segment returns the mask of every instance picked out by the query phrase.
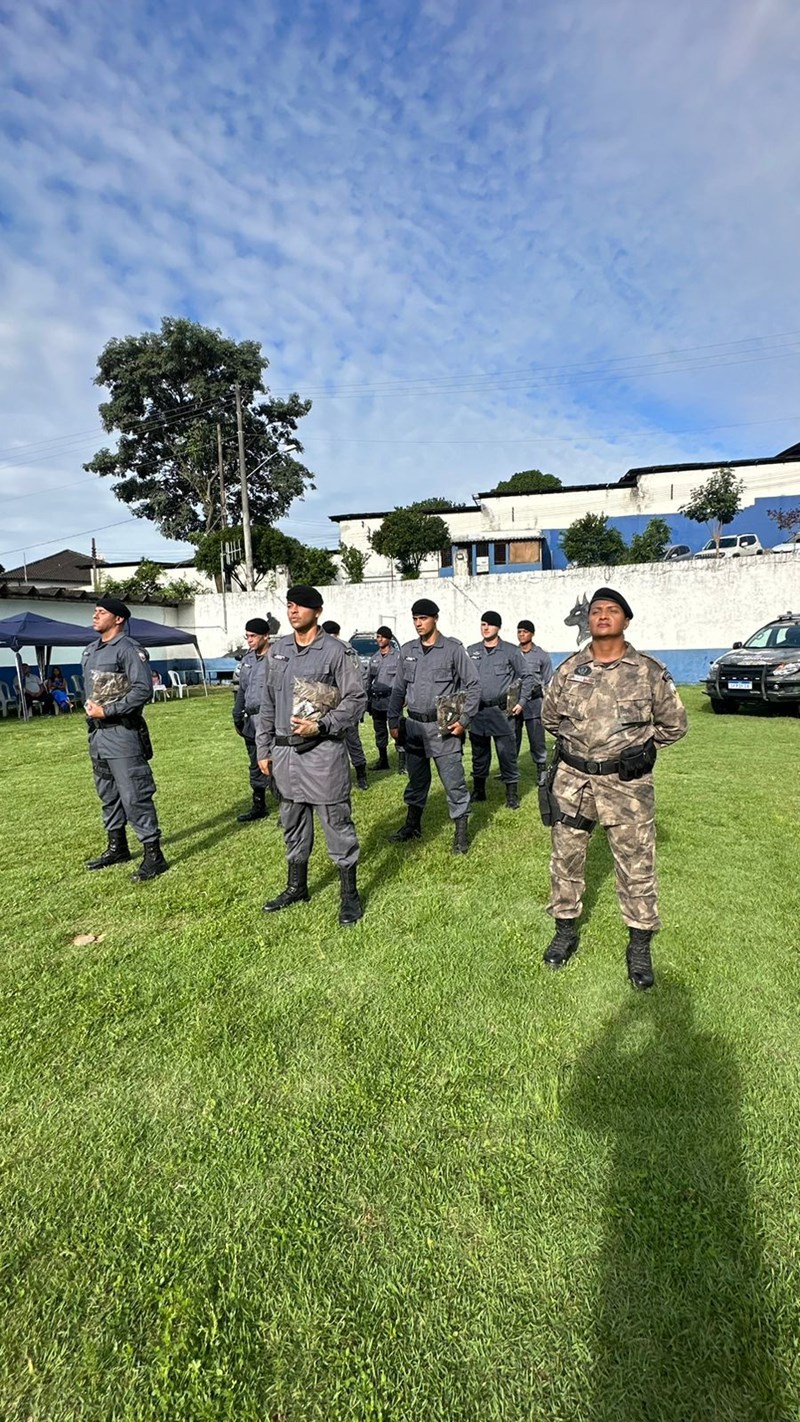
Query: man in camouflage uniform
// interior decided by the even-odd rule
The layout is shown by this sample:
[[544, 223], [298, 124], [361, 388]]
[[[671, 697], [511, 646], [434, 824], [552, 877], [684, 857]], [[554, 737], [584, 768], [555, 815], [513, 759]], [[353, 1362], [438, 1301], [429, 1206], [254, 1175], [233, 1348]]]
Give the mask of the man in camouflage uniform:
[[152, 680], [146, 652], [128, 634], [129, 608], [120, 600], [110, 595], [98, 599], [91, 624], [100, 636], [82, 652], [82, 669], [91, 763], [107, 836], [107, 850], [85, 864], [88, 870], [100, 870], [131, 859], [125, 828], [129, 822], [145, 850], [143, 860], [131, 877], [141, 883], [152, 879], [169, 869], [160, 846], [160, 830], [153, 801], [156, 787], [149, 762], [153, 750], [141, 710], [152, 698]]
[[[389, 700], [400, 657], [399, 650], [394, 641], [391, 629], [387, 626], [380, 626], [375, 634], [379, 649], [371, 656], [368, 665], [366, 686], [369, 710], [373, 723], [378, 759], [372, 769], [379, 770], [389, 769], [388, 748], [389, 737], [387, 715]], [[402, 747], [397, 747], [398, 768], [401, 773], [405, 771], [405, 753]]]
[[[532, 665], [524, 660], [518, 648], [500, 638], [501, 615], [492, 609], [483, 614], [480, 626], [482, 641], [468, 646], [467, 653], [475, 666], [480, 682], [480, 705], [470, 727], [473, 779], [472, 804], [486, 800], [486, 786], [490, 768], [492, 743], [494, 741], [506, 794], [506, 808], [519, 810], [519, 770], [513, 718], [521, 717], [535, 685]], [[508, 693], [514, 685], [517, 689], [513, 707], [507, 707]]]
[[234, 726], [238, 734], [243, 737], [249, 758], [249, 777], [252, 795], [252, 808], [236, 817], [241, 823], [259, 820], [267, 815], [266, 792], [270, 784], [259, 768], [256, 747], [256, 718], [260, 710], [269, 644], [269, 625], [265, 619], [255, 617], [246, 622], [245, 633], [248, 651], [241, 660], [238, 685], [232, 713]]
[[[401, 647], [400, 661], [388, 705], [387, 716], [391, 737], [401, 745], [401, 725], [405, 740], [408, 781], [404, 794], [407, 812], [405, 824], [389, 838], [396, 843], [420, 838], [422, 817], [431, 784], [431, 760], [435, 765], [446, 794], [449, 813], [454, 823], [453, 854], [467, 854], [469, 798], [462, 762], [463, 736], [479, 706], [480, 686], [478, 675], [461, 642], [437, 632], [438, 607], [431, 599], [417, 599], [411, 609], [417, 637]], [[437, 702], [463, 694], [463, 707], [458, 720], [450, 722], [445, 735], [438, 728]], [[403, 706], [408, 707], [408, 718], [402, 718]]]
[[[356, 773], [356, 782], [359, 790], [366, 791], [368, 787], [366, 757], [361, 741], [359, 723], [346, 727], [343, 736], [350, 761]], [[322, 625], [322, 630], [339, 641], [342, 647], [363, 680], [360, 658], [350, 643], [340, 637], [340, 624], [333, 620], [327, 620]]]
[[542, 722], [557, 739], [554, 773], [540, 794], [550, 793], [549, 813], [552, 819], [551, 894], [548, 911], [556, 920], [556, 932], [543, 957], [550, 967], [561, 968], [578, 948], [577, 924], [582, 910], [586, 854], [590, 832], [598, 821], [605, 827], [615, 866], [617, 897], [630, 934], [627, 949], [628, 976], [634, 988], [650, 988], [654, 981], [650, 949], [652, 936], [660, 927], [656, 898], [654, 789], [652, 771], [657, 748], [677, 742], [687, 732], [687, 716], [668, 670], [656, 659], [633, 648], [623, 636], [634, 613], [624, 597], [611, 588], [599, 588], [589, 603], [590, 645], [560, 664], [543, 701]]
[[[353, 925], [364, 915], [357, 887], [356, 869], [360, 850], [351, 812], [349, 767], [344, 735], [347, 728], [358, 724], [367, 703], [361, 675], [340, 641], [324, 632], [318, 625], [323, 603], [318, 589], [298, 584], [287, 591], [287, 617], [293, 633], [275, 639], [268, 654], [263, 699], [256, 730], [258, 761], [264, 775], [272, 774], [280, 797], [280, 813], [288, 864], [287, 889], [263, 905], [265, 912], [276, 912], [308, 899], [308, 862], [313, 848], [315, 811], [322, 826], [330, 856], [340, 871], [340, 925]], [[329, 696], [329, 709], [313, 716], [307, 706], [308, 696], [297, 691], [296, 682], [315, 684]]]
[[531, 755], [536, 766], [539, 783], [546, 777], [547, 763], [545, 735], [541, 719], [542, 697], [553, 676], [552, 662], [548, 653], [534, 643], [535, 625], [528, 619], [521, 619], [517, 626], [519, 649], [526, 665], [534, 672], [534, 691], [523, 707], [522, 716], [516, 718], [514, 725], [517, 751], [518, 756], [521, 749], [523, 726], [527, 734]]

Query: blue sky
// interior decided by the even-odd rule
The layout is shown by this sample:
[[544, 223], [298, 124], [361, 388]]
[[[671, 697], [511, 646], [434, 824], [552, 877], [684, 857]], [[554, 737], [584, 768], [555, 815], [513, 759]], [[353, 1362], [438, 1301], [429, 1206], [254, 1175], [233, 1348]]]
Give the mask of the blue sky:
[[387, 507], [434, 492], [461, 499], [533, 464], [574, 483], [617, 479], [630, 465], [761, 455], [800, 440], [799, 158], [796, 111], [800, 9], [792, 0], [681, 0], [657, 8], [634, 0], [520, 0], [305, 4], [80, 4], [30, 3], [0, 12], [2, 146], [0, 150], [0, 561], [9, 566], [67, 544], [87, 549], [92, 529], [106, 557], [179, 553], [80, 468], [100, 444], [95, 360], [107, 339], [157, 327], [163, 315], [183, 314], [264, 345], [272, 388], [314, 397], [301, 436], [319, 487], [292, 510], [291, 531], [310, 542], [336, 543], [328, 513]]

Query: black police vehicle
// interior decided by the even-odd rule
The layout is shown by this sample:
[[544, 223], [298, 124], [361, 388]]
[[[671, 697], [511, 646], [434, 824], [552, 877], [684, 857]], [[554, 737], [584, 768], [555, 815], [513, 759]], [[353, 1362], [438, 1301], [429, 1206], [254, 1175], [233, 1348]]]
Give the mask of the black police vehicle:
[[713, 710], [717, 715], [737, 711], [742, 704], [756, 702], [785, 705], [800, 714], [800, 613], [788, 612], [755, 632], [744, 644], [737, 642], [732, 649], [712, 662], [705, 685], [705, 694], [709, 696]]

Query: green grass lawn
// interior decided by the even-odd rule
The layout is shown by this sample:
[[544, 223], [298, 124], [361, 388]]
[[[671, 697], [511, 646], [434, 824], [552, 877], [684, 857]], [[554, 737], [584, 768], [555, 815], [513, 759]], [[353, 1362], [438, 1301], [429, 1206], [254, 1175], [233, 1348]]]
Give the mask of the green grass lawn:
[[367, 916], [355, 929], [337, 928], [338, 880], [320, 839], [311, 866], [312, 903], [269, 918], [259, 908], [286, 880], [278, 820], [237, 826], [249, 798], [244, 749], [230, 726], [230, 694], [149, 709], [169, 875], [134, 886], [125, 866], [89, 875], [82, 860], [104, 844], [80, 717], [0, 725], [2, 999], [0, 1201], [0, 1418], [56, 1422], [120, 1419], [253, 1422], [523, 1422], [690, 1422], [800, 1418], [798, 1262], [800, 1098], [800, 873], [800, 720], [750, 716], [715, 718], [690, 689], [690, 735], [658, 761], [659, 870], [664, 931], [655, 942], [656, 990], [638, 996], [628, 987], [610, 858], [602, 834], [590, 844], [590, 890], [580, 953], [560, 975], [545, 970], [548, 835], [538, 821], [532, 769], [526, 756], [521, 813], [504, 811], [499, 781], [472, 820], [473, 848], [465, 860], [450, 856], [451, 831], [437, 784], [418, 845], [387, 844], [402, 815], [402, 778], [384, 773], [354, 799]]

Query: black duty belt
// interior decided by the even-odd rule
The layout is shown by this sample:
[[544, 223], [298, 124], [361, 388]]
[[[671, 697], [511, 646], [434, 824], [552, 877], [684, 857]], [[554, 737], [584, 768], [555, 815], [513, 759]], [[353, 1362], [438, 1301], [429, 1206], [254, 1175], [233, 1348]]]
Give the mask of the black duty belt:
[[274, 738], [274, 745], [281, 747], [289, 746], [295, 749], [301, 748], [305, 745], [316, 744], [323, 740], [340, 740], [341, 736], [337, 733], [321, 731], [309, 736], [301, 736], [297, 734], [284, 735], [276, 734]]
[[390, 686], [376, 683], [373, 686], [370, 693], [373, 698], [377, 697], [378, 698], [383, 699], [390, 696], [393, 688]]
[[436, 710], [429, 712], [416, 711], [409, 708], [407, 713], [409, 718], [415, 721], [429, 723], [437, 722], [437, 714]]
[[506, 703], [506, 696], [504, 693], [502, 696], [490, 699], [481, 699], [479, 708], [480, 710], [498, 707], [504, 707]]
[[619, 759], [612, 761], [585, 760], [570, 753], [562, 748], [560, 752], [560, 761], [569, 766], [582, 772], [592, 775], [607, 775], [619, 772], [621, 763]]

